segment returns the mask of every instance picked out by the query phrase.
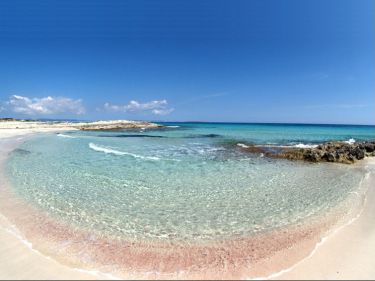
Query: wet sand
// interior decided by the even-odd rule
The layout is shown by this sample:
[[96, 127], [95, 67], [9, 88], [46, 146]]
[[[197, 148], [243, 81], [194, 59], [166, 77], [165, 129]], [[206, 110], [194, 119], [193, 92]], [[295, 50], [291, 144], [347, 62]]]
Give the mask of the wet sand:
[[[41, 279], [45, 280], [52, 279], [95, 279], [98, 277], [93, 274], [84, 273], [68, 267], [59, 263], [53, 259], [46, 256], [33, 249], [30, 243], [22, 239], [22, 236], [6, 217], [0, 213], [0, 279], [18, 279], [22, 280], [33, 279]], [[0, 163], [4, 161], [7, 156], [9, 150], [16, 146], [18, 142], [29, 135], [40, 132], [55, 132], [60, 130], [44, 128], [31, 128], [27, 129], [0, 129]], [[0, 176], [0, 193], [2, 192], [3, 180]]]
[[[220, 279], [254, 277], [270, 277], [292, 279], [333, 278], [374, 278], [375, 234], [375, 192], [370, 188], [364, 210], [358, 220], [332, 234], [316, 249], [311, 257], [306, 259], [334, 222], [329, 218], [318, 222], [294, 227], [285, 231], [281, 231], [247, 239], [242, 239], [208, 247], [191, 246], [185, 248], [172, 245], [161, 245], [137, 244], [100, 239], [91, 237], [86, 233], [80, 233], [69, 231], [62, 225], [57, 224], [16, 200], [2, 201], [2, 208], [6, 210], [6, 216], [12, 219], [19, 218], [15, 221], [23, 236], [34, 242], [34, 247], [44, 254], [40, 254], [16, 237], [10, 222], [4, 216], [0, 216], [0, 278], [21, 279], [73, 279], [112, 278], [108, 275], [96, 275], [80, 272], [71, 268], [76, 267], [94, 270], [117, 272], [121, 277], [144, 278], [190, 278], [194, 279], [209, 278], [216, 278]], [[57, 254], [55, 244], [67, 242], [67, 238], [72, 242]], [[0, 145], [0, 162], [6, 158], [7, 151], [3, 141]], [[73, 258], [83, 251], [92, 252], [84, 261]], [[280, 275], [274, 273], [293, 267], [290, 271]], [[375, 183], [374, 174], [364, 184]], [[5, 188], [6, 183], [4, 179], [0, 182], [0, 188]], [[374, 161], [366, 160], [366, 164], [375, 166]], [[52, 255], [56, 261], [46, 256]], [[182, 270], [189, 267], [189, 272]]]
[[372, 172], [369, 177], [364, 183], [368, 188], [364, 208], [358, 218], [345, 225], [326, 238], [316, 249], [311, 257], [305, 259], [288, 272], [276, 277], [276, 279], [339, 279], [343, 280], [348, 279], [360, 279], [364, 280], [375, 279], [375, 159], [365, 159], [360, 165], [368, 165]]

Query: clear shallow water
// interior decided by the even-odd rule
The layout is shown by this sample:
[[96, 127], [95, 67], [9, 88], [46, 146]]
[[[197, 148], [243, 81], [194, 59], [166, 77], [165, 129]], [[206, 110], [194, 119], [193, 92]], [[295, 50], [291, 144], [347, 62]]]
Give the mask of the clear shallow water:
[[[232, 138], [236, 140], [240, 139], [258, 144], [280, 144], [282, 145], [303, 143], [307, 144], [312, 143], [319, 143], [332, 140], [348, 140], [352, 138], [356, 139], [358, 141], [371, 139], [375, 139], [375, 126], [336, 125], [315, 125], [293, 124], [230, 124], [222, 123], [218, 124], [212, 123], [184, 123], [182, 127], [189, 127], [199, 129], [208, 133], [213, 133], [219, 128], [223, 130], [222, 134], [228, 138]], [[181, 125], [178, 123], [166, 123], [166, 125], [175, 126]]]
[[239, 142], [274, 143], [281, 145], [309, 144], [329, 140], [346, 140], [352, 138], [359, 140], [375, 138], [375, 127], [333, 126], [208, 124], [183, 123], [167, 125], [176, 126], [166, 130], [114, 132], [78, 132], [59, 134], [39, 135], [23, 144], [11, 154], [7, 163], [7, 171], [17, 194], [34, 205], [66, 223], [111, 237], [141, 240], [151, 240], [202, 241], [238, 237], [294, 223], [316, 214], [324, 213], [357, 189], [364, 173], [347, 165], [314, 164], [267, 159], [258, 154], [245, 154], [234, 145], [227, 145]]

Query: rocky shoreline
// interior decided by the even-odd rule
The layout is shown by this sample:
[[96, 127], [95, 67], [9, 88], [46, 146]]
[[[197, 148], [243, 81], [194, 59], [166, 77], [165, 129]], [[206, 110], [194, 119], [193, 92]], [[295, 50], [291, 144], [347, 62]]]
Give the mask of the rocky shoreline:
[[367, 157], [375, 156], [375, 141], [356, 142], [352, 143], [337, 141], [332, 141], [321, 144], [315, 147], [303, 148], [290, 147], [286, 148], [271, 149], [266, 146], [262, 146], [243, 144], [236, 144], [242, 150], [251, 153], [263, 153], [265, 157], [275, 158], [313, 162], [331, 162], [348, 164], [352, 164]]

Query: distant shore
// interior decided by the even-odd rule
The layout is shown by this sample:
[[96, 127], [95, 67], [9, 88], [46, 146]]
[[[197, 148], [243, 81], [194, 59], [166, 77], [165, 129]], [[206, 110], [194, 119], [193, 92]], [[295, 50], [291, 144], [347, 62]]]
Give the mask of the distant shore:
[[7, 133], [6, 129], [17, 130], [34, 130], [35, 132], [65, 130], [90, 130], [94, 131], [99, 130], [110, 130], [133, 129], [148, 129], [163, 128], [164, 126], [154, 123], [142, 121], [116, 120], [103, 121], [87, 122], [59, 122], [37, 121], [26, 121], [10, 119], [0, 119], [0, 133]]
[[[282, 263], [276, 267], [282, 270], [278, 273], [272, 273], [258, 276], [279, 279], [348, 279], [352, 278], [371, 279], [375, 277], [375, 268], [373, 262], [375, 258], [375, 191], [373, 187], [375, 180], [373, 171], [363, 184], [368, 187], [367, 198], [362, 212], [359, 217], [339, 229], [320, 242], [313, 240], [319, 244], [309, 256], [308, 252], [303, 256], [299, 257], [300, 262], [292, 266], [281, 267]], [[111, 278], [111, 276], [100, 275], [96, 272], [89, 273], [77, 270], [61, 264], [52, 259], [41, 254], [32, 249], [28, 242], [22, 240], [17, 236], [14, 228], [4, 216], [0, 214], [0, 278], [18, 279], [22, 278], [33, 279], [81, 279]], [[9, 122], [9, 128], [4, 128], [0, 123], [0, 171], [2, 168], [1, 164], [6, 159], [8, 152], [15, 148], [25, 135], [42, 132], [55, 132], [78, 129], [68, 126], [49, 126], [35, 124], [29, 127], [22, 127], [17, 123], [18, 128], [12, 128]], [[367, 159], [355, 165], [368, 167], [371, 171], [375, 170], [375, 159]], [[283, 257], [274, 257], [278, 261], [282, 261]], [[0, 189], [4, 182], [0, 177]], [[308, 245], [307, 249], [312, 248], [309, 241]], [[6, 141], [4, 138], [14, 137]], [[302, 245], [303, 250], [307, 248]]]

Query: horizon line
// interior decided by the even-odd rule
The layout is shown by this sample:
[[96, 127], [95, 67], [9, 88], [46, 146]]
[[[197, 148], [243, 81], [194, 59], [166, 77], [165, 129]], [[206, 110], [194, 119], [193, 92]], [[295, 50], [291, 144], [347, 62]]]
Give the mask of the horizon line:
[[[262, 122], [240, 121], [194, 121], [189, 120], [181, 121], [171, 121], [146, 119], [125, 119], [131, 121], [143, 121], [157, 123], [206, 123], [229, 124], [256, 124], [273, 125], [271, 124], [278, 125], [276, 124], [283, 125], [321, 125], [344, 126], [375, 126], [375, 124], [357, 124], [335, 123], [312, 123], [306, 122], [308, 123], [302, 122]], [[86, 119], [64, 118], [24, 118], [4, 117], [0, 117], [0, 119], [4, 119], [11, 118], [21, 121], [21, 120], [42, 121], [76, 121], [93, 122], [101, 120], [122, 120], [120, 119], [113, 119], [109, 118], [105, 119]]]
[[150, 122], [155, 122], [155, 123], [159, 122], [164, 123], [208, 123], [229, 124], [267, 124], [272, 125], [270, 124], [291, 125], [328, 125], [357, 126], [375, 126], [375, 122], [374, 124], [356, 124], [336, 123], [313, 123], [293, 122], [260, 122], [240, 121], [161, 121], [163, 120], [155, 121], [151, 120]]

